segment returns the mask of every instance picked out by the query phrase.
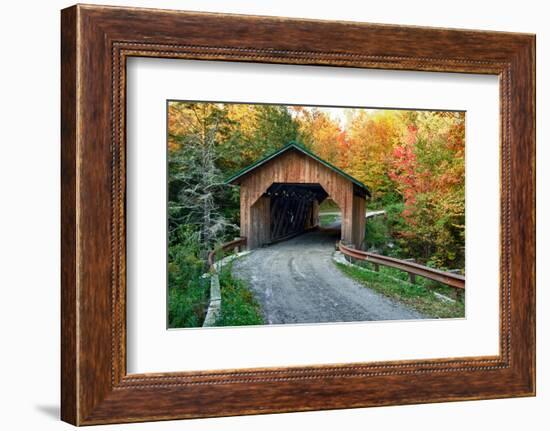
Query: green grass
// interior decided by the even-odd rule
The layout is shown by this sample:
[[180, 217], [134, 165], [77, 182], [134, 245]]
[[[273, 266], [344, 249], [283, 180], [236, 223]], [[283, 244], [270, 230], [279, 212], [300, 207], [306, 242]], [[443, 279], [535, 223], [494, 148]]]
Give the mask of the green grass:
[[216, 326], [232, 326], [261, 325], [265, 323], [261, 313], [261, 307], [244, 281], [234, 278], [231, 273], [231, 264], [227, 264], [222, 270], [219, 275], [222, 300], [221, 312], [219, 317], [216, 322]]
[[199, 251], [191, 236], [185, 236], [182, 242], [170, 245], [168, 251], [169, 255], [168, 274], [168, 326], [171, 328], [198, 327], [202, 326], [208, 305], [210, 284], [208, 278], [200, 278], [206, 269], [202, 259], [198, 257]]
[[338, 211], [340, 210], [337, 204], [332, 199], [328, 198], [321, 203], [319, 208], [321, 212], [325, 211], [330, 212], [334, 211]]
[[169, 318], [168, 326], [172, 328], [197, 327], [202, 327], [209, 301], [209, 293], [210, 283], [208, 278], [198, 278], [191, 281], [183, 287], [170, 287], [168, 304]]
[[417, 276], [415, 285], [405, 280], [409, 277], [405, 272], [381, 266], [379, 273], [365, 267], [349, 266], [337, 263], [338, 268], [345, 274], [364, 285], [392, 299], [399, 301], [425, 315], [434, 318], [461, 318], [465, 316], [465, 307], [463, 297], [453, 302], [444, 301], [436, 297], [435, 292], [443, 294], [452, 298], [454, 289]]
[[327, 226], [335, 222], [338, 216], [333, 214], [320, 214], [319, 219], [320, 226]]

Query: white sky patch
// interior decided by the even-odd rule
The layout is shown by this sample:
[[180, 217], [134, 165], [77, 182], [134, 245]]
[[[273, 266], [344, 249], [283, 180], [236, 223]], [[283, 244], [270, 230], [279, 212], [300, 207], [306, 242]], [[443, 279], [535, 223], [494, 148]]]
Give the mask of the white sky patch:
[[[348, 120], [348, 115], [351, 111], [356, 110], [366, 111], [372, 114], [380, 109], [363, 108], [347, 107], [328, 107], [302, 106], [303, 109], [307, 111], [317, 110], [322, 112], [328, 115], [331, 119], [336, 121], [342, 129], [346, 129]], [[291, 110], [292, 116], [296, 115], [295, 111]]]

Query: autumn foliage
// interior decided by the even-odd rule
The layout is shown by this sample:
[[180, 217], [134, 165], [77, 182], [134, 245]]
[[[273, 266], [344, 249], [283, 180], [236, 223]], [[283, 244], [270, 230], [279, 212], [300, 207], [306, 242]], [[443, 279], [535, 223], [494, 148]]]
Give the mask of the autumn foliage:
[[[387, 217], [377, 232], [369, 232], [375, 225], [367, 226], [367, 248], [404, 258], [411, 258], [441, 268], [464, 269], [465, 209], [465, 114], [461, 112], [319, 108], [299, 106], [170, 102], [168, 109], [169, 160], [184, 152], [188, 136], [213, 136], [216, 152], [215, 163], [222, 176], [228, 176], [294, 140], [370, 187], [373, 196], [368, 203], [369, 209], [386, 209]], [[229, 191], [221, 204], [224, 213], [234, 223], [238, 216], [238, 195]], [[170, 201], [177, 201], [179, 185], [170, 184]]]

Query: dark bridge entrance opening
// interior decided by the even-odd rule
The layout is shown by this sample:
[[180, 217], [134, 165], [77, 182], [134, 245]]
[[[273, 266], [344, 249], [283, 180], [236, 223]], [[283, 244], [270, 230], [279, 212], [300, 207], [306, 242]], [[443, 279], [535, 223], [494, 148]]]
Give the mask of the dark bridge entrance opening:
[[300, 233], [319, 225], [319, 205], [328, 195], [324, 189], [318, 184], [303, 184], [273, 183], [267, 190], [264, 196], [270, 197], [270, 241], [277, 241]]

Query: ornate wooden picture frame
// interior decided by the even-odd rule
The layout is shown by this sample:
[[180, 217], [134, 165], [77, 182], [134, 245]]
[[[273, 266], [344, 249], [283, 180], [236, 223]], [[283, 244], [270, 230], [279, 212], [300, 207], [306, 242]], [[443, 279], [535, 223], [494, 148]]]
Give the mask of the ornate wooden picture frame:
[[[329, 409], [525, 396], [535, 394], [535, 35], [340, 22], [78, 5], [62, 11], [61, 45], [62, 53], [62, 136], [62, 237], [61, 416], [64, 421], [77, 425]], [[501, 216], [500, 221], [500, 355], [489, 357], [466, 357], [420, 360], [217, 371], [126, 374], [125, 148], [126, 59], [133, 56], [301, 65], [324, 65], [361, 68], [491, 74], [500, 77]]]

